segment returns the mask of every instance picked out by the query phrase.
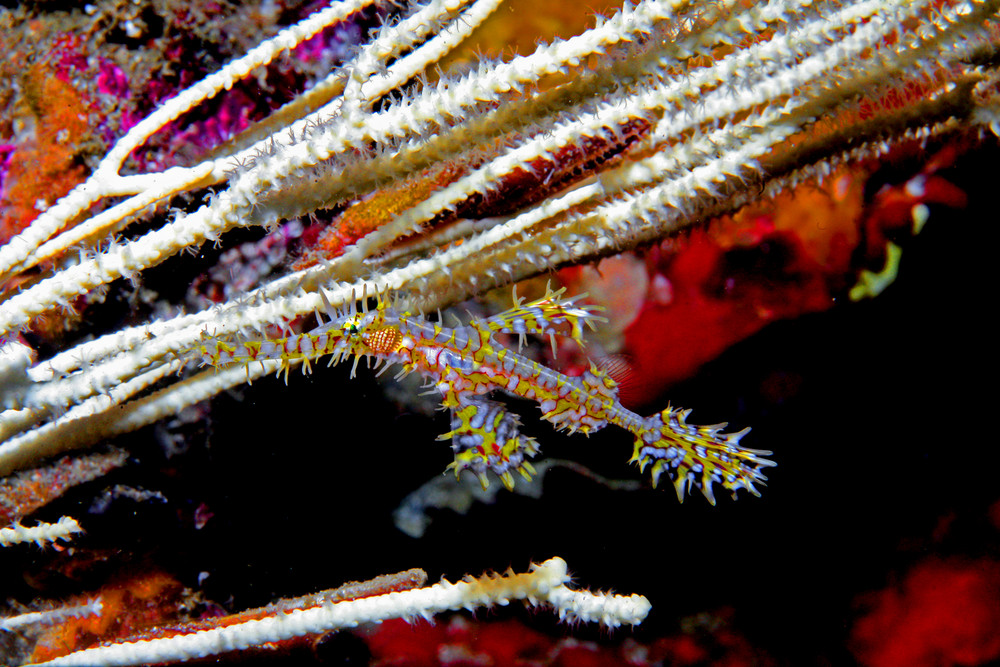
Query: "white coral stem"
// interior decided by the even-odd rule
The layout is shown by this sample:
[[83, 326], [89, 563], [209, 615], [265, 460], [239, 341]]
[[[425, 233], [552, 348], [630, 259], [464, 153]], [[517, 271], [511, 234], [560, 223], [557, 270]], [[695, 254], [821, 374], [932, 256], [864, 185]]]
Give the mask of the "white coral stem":
[[5, 547], [21, 543], [34, 542], [40, 547], [60, 539], [67, 541], [71, 539], [73, 535], [84, 532], [78, 522], [71, 517], [65, 516], [55, 523], [47, 523], [41, 522], [37, 525], [32, 527], [26, 527], [19, 524], [0, 529], [0, 547]]
[[648, 613], [651, 604], [642, 596], [605, 595], [572, 591], [565, 586], [569, 580], [566, 563], [560, 558], [552, 558], [523, 574], [487, 575], [477, 578], [468, 577], [459, 583], [444, 581], [428, 587], [333, 603], [311, 608], [296, 610], [238, 624], [175, 636], [102, 646], [84, 650], [42, 664], [52, 666], [88, 665], [93, 666], [130, 665], [183, 661], [262, 646], [267, 644], [395, 618], [429, 618], [446, 611], [471, 610], [523, 600], [529, 604], [552, 606], [561, 617], [602, 623], [610, 627], [640, 623]]

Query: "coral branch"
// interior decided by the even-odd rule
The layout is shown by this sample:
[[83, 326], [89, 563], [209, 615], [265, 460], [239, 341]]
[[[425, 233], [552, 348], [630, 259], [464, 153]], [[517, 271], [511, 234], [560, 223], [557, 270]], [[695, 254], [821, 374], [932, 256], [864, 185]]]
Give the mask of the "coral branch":
[[34, 542], [40, 547], [48, 543], [53, 543], [59, 540], [69, 541], [74, 534], [78, 534], [83, 532], [77, 521], [70, 517], [63, 517], [57, 522], [52, 524], [46, 523], [41, 523], [33, 527], [25, 527], [17, 523], [12, 527], [0, 528], [0, 547], [5, 547], [20, 543]]
[[442, 582], [428, 587], [339, 602], [327, 602], [317, 607], [280, 612], [273, 616], [224, 627], [156, 639], [115, 644], [88, 649], [41, 664], [53, 666], [86, 665], [130, 665], [177, 662], [216, 655], [308, 635], [318, 635], [333, 630], [398, 618], [429, 618], [446, 611], [472, 610], [523, 600], [533, 606], [551, 606], [562, 618], [601, 623], [610, 627], [640, 623], [648, 613], [650, 605], [643, 596], [601, 595], [569, 590], [566, 585], [569, 580], [565, 561], [553, 557], [524, 574], [487, 575], [477, 578], [468, 577], [457, 583]]

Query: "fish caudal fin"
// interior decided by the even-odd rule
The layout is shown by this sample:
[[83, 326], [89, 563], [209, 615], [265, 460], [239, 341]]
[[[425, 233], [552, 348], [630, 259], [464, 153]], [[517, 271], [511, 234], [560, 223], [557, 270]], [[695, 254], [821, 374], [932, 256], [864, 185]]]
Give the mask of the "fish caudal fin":
[[685, 419], [691, 411], [669, 408], [647, 418], [643, 427], [636, 437], [635, 448], [630, 462], [637, 462], [643, 471], [650, 464], [654, 487], [662, 475], [667, 474], [672, 481], [680, 502], [692, 486], [699, 488], [711, 504], [715, 504], [713, 485], [718, 484], [732, 492], [735, 499], [738, 489], [745, 489], [755, 496], [761, 496], [754, 484], [764, 485], [767, 479], [761, 470], [776, 464], [765, 457], [773, 452], [740, 447], [739, 441], [750, 429], [728, 434], [720, 432], [726, 425], [699, 426], [687, 424]]

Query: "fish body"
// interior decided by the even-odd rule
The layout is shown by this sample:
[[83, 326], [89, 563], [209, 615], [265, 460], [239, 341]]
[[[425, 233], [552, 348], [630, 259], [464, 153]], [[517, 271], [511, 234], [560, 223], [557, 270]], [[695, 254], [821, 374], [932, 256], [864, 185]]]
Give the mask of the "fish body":
[[396, 308], [387, 294], [379, 294], [376, 307], [369, 309], [363, 297], [361, 310], [354, 303], [339, 311], [328, 309], [329, 320], [307, 332], [281, 337], [244, 337], [208, 338], [197, 348], [203, 362], [216, 366], [251, 363], [267, 359], [282, 360], [285, 373], [293, 363], [303, 363], [307, 371], [313, 361], [329, 356], [331, 364], [353, 357], [352, 378], [362, 357], [375, 358], [375, 366], [401, 365], [399, 376], [418, 371], [440, 393], [443, 407], [452, 410], [451, 430], [438, 438], [452, 441], [455, 474], [469, 468], [486, 487], [491, 472], [508, 488], [513, 488], [515, 471], [529, 480], [534, 471], [530, 461], [539, 451], [537, 441], [520, 433], [520, 420], [505, 404], [490, 397], [495, 392], [503, 392], [537, 402], [544, 418], [561, 430], [590, 434], [612, 423], [631, 432], [635, 439], [632, 459], [642, 470], [650, 466], [654, 487], [664, 473], [670, 478], [681, 501], [692, 486], [700, 489], [713, 505], [715, 483], [735, 493], [741, 488], [759, 496], [756, 486], [767, 480], [761, 469], [775, 464], [764, 457], [771, 452], [743, 448], [738, 442], [749, 430], [723, 434], [724, 424], [700, 427], [686, 423], [690, 411], [670, 408], [645, 418], [621, 405], [615, 380], [594, 364], [580, 376], [568, 376], [503, 345], [497, 334], [569, 337], [583, 345], [583, 325], [593, 326], [600, 319], [593, 308], [577, 305], [559, 290], [527, 304], [515, 297], [515, 307], [496, 316], [453, 327]]

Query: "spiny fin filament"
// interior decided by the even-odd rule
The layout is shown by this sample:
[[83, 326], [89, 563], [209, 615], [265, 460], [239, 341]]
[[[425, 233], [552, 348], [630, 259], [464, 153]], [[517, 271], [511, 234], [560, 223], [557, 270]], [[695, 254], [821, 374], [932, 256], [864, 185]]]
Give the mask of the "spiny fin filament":
[[745, 489], [755, 496], [761, 496], [754, 484], [764, 485], [767, 479], [762, 469], [776, 464], [763, 456], [771, 455], [770, 451], [749, 449], [740, 446], [739, 441], [750, 429], [728, 434], [720, 432], [727, 425], [699, 426], [686, 424], [686, 418], [691, 411], [669, 408], [647, 418], [643, 429], [637, 436], [631, 462], [637, 462], [643, 471], [650, 463], [654, 488], [663, 473], [669, 476], [681, 502], [692, 486], [699, 488], [711, 504], [715, 504], [713, 485], [717, 483], [732, 492], [735, 499], [738, 489]]

